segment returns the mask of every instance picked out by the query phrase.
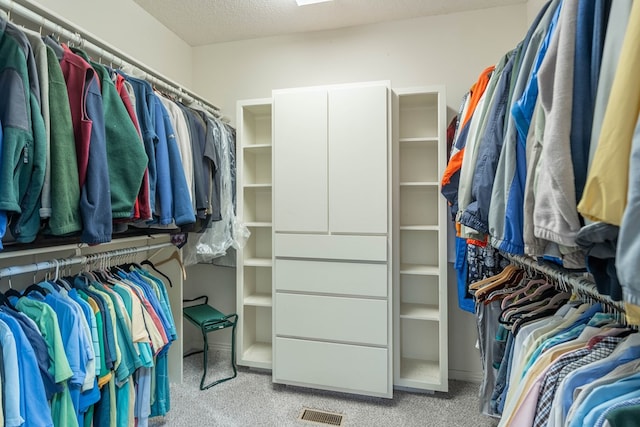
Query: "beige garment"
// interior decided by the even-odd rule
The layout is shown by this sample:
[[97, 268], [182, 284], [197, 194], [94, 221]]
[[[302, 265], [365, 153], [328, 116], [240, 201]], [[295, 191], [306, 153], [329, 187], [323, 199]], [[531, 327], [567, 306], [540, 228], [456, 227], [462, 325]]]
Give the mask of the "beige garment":
[[588, 176], [583, 195], [578, 207], [579, 212], [592, 221], [601, 221], [618, 226], [621, 225], [623, 213], [626, 206], [629, 170], [629, 161], [632, 139], [640, 108], [640, 80], [638, 76], [640, 65], [640, 2], [633, 2], [619, 60], [601, 129], [600, 138]]

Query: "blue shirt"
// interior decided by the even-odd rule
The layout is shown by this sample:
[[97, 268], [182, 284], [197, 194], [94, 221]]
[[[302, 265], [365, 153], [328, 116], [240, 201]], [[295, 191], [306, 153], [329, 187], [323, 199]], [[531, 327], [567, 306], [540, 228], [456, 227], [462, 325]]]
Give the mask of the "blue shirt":
[[[53, 426], [53, 422], [50, 411], [48, 409], [48, 402], [43, 382], [38, 370], [38, 363], [33, 348], [29, 342], [20, 325], [14, 318], [5, 313], [0, 312], [0, 322], [7, 326], [13, 335], [16, 347], [18, 349], [17, 354], [19, 373], [20, 389], [20, 405], [24, 420], [23, 427], [34, 427]], [[12, 389], [5, 388], [5, 391], [9, 390], [13, 393]]]
[[575, 412], [571, 421], [569, 427], [593, 426], [604, 410], [617, 403], [625, 401], [634, 398], [640, 397], [640, 373], [622, 379], [610, 384], [600, 386], [591, 391]]
[[172, 206], [171, 207], [171, 213], [175, 224], [179, 226], [195, 222], [195, 215], [192, 204], [190, 192], [182, 163], [181, 156], [177, 143], [174, 129], [168, 112], [160, 100], [156, 97], [156, 107], [161, 115], [164, 126], [167, 153], [168, 169], [170, 172], [170, 186]]
[[18, 321], [26, 337], [33, 348], [40, 373], [45, 389], [47, 400], [50, 400], [54, 394], [62, 391], [61, 385], [57, 384], [53, 376], [50, 371], [50, 361], [46, 342], [38, 329], [27, 316], [8, 307], [2, 306], [0, 310], [8, 314]]
[[[66, 355], [73, 374], [70, 380], [70, 384], [82, 386], [86, 373], [86, 364], [87, 360], [81, 338], [81, 324], [76, 312], [69, 302], [65, 301], [61, 295], [51, 292], [44, 297], [44, 302], [50, 306], [55, 312], [58, 318], [60, 331], [65, 350]], [[37, 294], [31, 293], [28, 298], [39, 298]]]
[[559, 396], [561, 404], [563, 419], [566, 419], [566, 415], [573, 401], [574, 390], [578, 387], [588, 383], [607, 374], [617, 367], [632, 360], [640, 358], [640, 341], [633, 334], [626, 339], [632, 341], [620, 344], [616, 350], [608, 357], [575, 370], [567, 375], [562, 384], [562, 394]]
[[[19, 369], [16, 344], [13, 334], [6, 323], [0, 320], [0, 347], [2, 348], [4, 368], [4, 379], [3, 388], [5, 392], [3, 393], [4, 399], [4, 414], [6, 427], [21, 426], [24, 421], [21, 411], [21, 401], [22, 389], [20, 384]], [[12, 391], [10, 393], [6, 392], [8, 390]]]

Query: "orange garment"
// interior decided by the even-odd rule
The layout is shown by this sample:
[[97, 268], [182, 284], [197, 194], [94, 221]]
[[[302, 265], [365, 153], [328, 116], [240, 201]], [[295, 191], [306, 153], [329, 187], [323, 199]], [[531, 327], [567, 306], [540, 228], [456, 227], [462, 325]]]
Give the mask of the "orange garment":
[[[470, 120], [474, 113], [478, 103], [486, 89], [492, 73], [495, 68], [495, 64], [483, 70], [475, 84], [471, 87], [469, 103], [464, 119], [460, 122], [458, 134]], [[443, 175], [441, 185], [443, 187], [450, 184], [452, 176], [460, 172], [464, 155], [464, 146], [459, 151], [452, 155]]]

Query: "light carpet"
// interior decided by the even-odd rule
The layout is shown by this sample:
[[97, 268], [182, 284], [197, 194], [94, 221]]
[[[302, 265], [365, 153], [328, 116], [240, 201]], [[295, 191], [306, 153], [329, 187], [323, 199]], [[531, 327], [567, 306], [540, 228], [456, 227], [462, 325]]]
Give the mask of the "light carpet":
[[[241, 368], [236, 378], [203, 391], [198, 390], [202, 371], [202, 354], [184, 358], [184, 380], [182, 384], [171, 384], [171, 411], [164, 417], [151, 418], [149, 425], [153, 427], [168, 426], [210, 427], [219, 426], [306, 426], [321, 425], [298, 420], [303, 408], [322, 410], [344, 415], [342, 426], [409, 426], [494, 427], [498, 422], [479, 413], [478, 384], [458, 381], [449, 381], [449, 393], [426, 394], [395, 390], [393, 399], [373, 398], [274, 384], [271, 380], [271, 373]], [[228, 352], [210, 351], [209, 372], [210, 377], [230, 372]]]

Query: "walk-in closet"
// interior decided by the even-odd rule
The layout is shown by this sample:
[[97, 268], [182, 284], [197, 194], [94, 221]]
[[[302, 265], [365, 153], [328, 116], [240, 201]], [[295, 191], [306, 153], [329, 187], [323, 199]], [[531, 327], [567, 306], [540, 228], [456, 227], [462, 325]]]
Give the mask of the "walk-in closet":
[[640, 128], [639, 38], [640, 4], [629, 0], [489, 0], [485, 1], [287, 0], [119, 0], [98, 4], [76, 0], [0, 0], [0, 427], [295, 426], [640, 426], [640, 284], [637, 271]]

